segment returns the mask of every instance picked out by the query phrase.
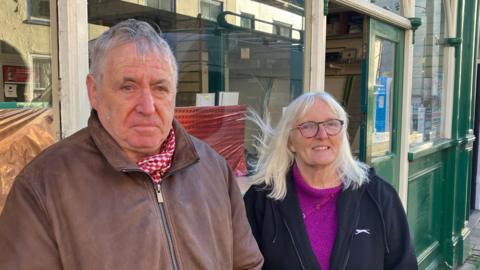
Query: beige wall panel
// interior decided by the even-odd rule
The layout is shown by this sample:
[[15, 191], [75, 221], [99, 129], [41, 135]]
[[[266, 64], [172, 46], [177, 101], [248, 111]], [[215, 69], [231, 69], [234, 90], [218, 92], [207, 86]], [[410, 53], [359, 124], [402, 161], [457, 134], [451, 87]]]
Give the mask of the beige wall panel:
[[180, 14], [195, 17], [198, 15], [199, 11], [199, 0], [184, 0], [182, 1], [176, 1], [176, 10], [178, 14]]
[[2, 30], [0, 33], [0, 40], [4, 41], [16, 48], [21, 55], [25, 63], [29, 63], [29, 55], [32, 54], [50, 55], [50, 27], [47, 25], [43, 25], [27, 23], [28, 15], [26, 1], [2, 1], [0, 11], [0, 23]]

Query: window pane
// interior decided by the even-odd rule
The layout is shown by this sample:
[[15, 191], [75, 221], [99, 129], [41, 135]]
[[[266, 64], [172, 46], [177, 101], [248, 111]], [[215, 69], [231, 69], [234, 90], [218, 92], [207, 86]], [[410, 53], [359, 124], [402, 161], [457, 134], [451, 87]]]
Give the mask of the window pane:
[[201, 0], [200, 5], [200, 13], [202, 17], [202, 18], [210, 20], [215, 21], [217, 20], [217, 16], [222, 12], [222, 3], [217, 1], [211, 0]]
[[[48, 0], [33, 0], [29, 1], [19, 2], [18, 6], [12, 1], [7, 1], [4, 8], [0, 9], [0, 25], [2, 25], [0, 35], [0, 108], [41, 107], [51, 107], [52, 103], [52, 95], [51, 44], [50, 27], [48, 23], [50, 4]], [[33, 16], [37, 20], [41, 20], [42, 23], [36, 23], [30, 20]], [[23, 11], [14, 15], [9, 13], [13, 13], [17, 9]]]
[[240, 26], [244, 28], [255, 29], [255, 15], [242, 12], [241, 15], [241, 19]]
[[277, 21], [274, 21], [273, 24], [273, 34], [274, 34], [289, 38], [291, 37], [291, 28], [292, 28], [290, 24], [285, 23]]
[[[177, 59], [179, 69], [176, 117], [191, 133], [204, 140], [226, 158], [236, 175], [246, 175], [249, 160], [256, 157], [253, 135], [259, 132], [254, 126], [244, 121], [243, 115], [248, 107], [262, 115], [269, 114], [274, 125], [281, 116], [283, 109], [291, 100], [303, 92], [303, 52], [304, 10], [303, 1], [289, 1], [288, 5], [275, 1], [262, 1], [238, 0], [235, 5], [228, 5], [224, 2], [201, 0], [176, 1], [176, 13], [164, 10], [153, 9], [137, 4], [111, 0], [107, 2], [89, 0], [89, 29], [90, 39], [95, 38], [115, 23], [131, 17], [141, 18], [159, 26], [164, 36], [169, 43]], [[234, 13], [222, 16], [217, 22], [217, 16], [224, 10]], [[279, 26], [277, 33], [273, 33], [274, 26]]]
[[363, 1], [370, 2], [387, 10], [398, 14], [402, 14], [401, 5], [402, 0], [361, 0]]
[[374, 53], [375, 59], [374, 63], [376, 74], [374, 89], [375, 98], [374, 109], [374, 132], [372, 135], [372, 157], [379, 157], [390, 153], [392, 140], [391, 141], [393, 105], [393, 89], [395, 69], [395, 43], [384, 39], [376, 38], [374, 46]]
[[149, 7], [166, 10], [171, 11], [172, 9], [172, 0], [146, 0], [146, 5]]
[[30, 16], [32, 17], [45, 19], [49, 19], [50, 17], [50, 11], [49, 0], [29, 0]]
[[[56, 59], [52, 56], [51, 43], [51, 29], [48, 24], [50, 1], [2, 1], [0, 5], [0, 214], [3, 208], [6, 198], [15, 178], [25, 165], [29, 162], [41, 151], [53, 143], [57, 137], [56, 121], [54, 109], [52, 107], [52, 73], [51, 58]], [[39, 23], [32, 23], [31, 16], [34, 15]], [[51, 0], [52, 5], [55, 5], [56, 1]], [[32, 15], [31, 8], [35, 9]]]
[[412, 90], [412, 114], [410, 140], [411, 146], [415, 146], [426, 142], [433, 141], [441, 137], [443, 125], [442, 112], [444, 109], [442, 105], [443, 101], [444, 77], [444, 47], [441, 42], [444, 38], [444, 15], [443, 4], [441, 0], [416, 0], [416, 16], [421, 18], [422, 24], [415, 32], [414, 56]]

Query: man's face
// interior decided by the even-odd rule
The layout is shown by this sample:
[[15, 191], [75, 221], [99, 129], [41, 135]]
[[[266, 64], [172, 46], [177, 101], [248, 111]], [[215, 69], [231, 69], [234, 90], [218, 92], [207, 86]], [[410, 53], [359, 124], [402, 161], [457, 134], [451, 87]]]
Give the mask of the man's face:
[[172, 68], [166, 57], [155, 51], [150, 51], [142, 55], [138, 53], [135, 44], [129, 43], [112, 48], [106, 55], [101, 70], [100, 81], [96, 82], [92, 75], [88, 75], [87, 80], [88, 93], [91, 106], [97, 111], [100, 121], [104, 127], [125, 152], [130, 159], [135, 162], [145, 157], [158, 153], [171, 128], [174, 115], [174, 107], [176, 91], [176, 85]]

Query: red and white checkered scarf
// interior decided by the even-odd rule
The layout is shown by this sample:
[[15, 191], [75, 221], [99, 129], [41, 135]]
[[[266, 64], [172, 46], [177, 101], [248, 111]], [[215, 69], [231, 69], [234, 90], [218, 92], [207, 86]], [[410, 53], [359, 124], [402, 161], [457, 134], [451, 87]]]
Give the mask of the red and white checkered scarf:
[[136, 163], [139, 167], [150, 175], [155, 183], [159, 183], [161, 180], [161, 178], [165, 173], [171, 166], [174, 152], [175, 148], [175, 134], [173, 129], [171, 129], [166, 139], [163, 143], [160, 149], [160, 153], [143, 159]]

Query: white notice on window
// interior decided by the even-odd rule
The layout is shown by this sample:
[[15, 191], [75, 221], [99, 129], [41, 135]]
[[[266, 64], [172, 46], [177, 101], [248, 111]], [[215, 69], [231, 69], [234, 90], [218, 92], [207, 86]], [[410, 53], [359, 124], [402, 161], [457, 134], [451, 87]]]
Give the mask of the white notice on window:
[[238, 105], [239, 97], [239, 92], [220, 92], [219, 95], [219, 105], [221, 106], [225, 106]]
[[196, 106], [200, 107], [205, 106], [214, 106], [215, 104], [215, 93], [197, 93], [196, 96]]
[[5, 97], [12, 98], [16, 98], [17, 96], [17, 85], [15, 84], [5, 84], [4, 90], [5, 92]]

